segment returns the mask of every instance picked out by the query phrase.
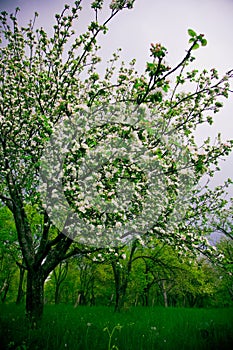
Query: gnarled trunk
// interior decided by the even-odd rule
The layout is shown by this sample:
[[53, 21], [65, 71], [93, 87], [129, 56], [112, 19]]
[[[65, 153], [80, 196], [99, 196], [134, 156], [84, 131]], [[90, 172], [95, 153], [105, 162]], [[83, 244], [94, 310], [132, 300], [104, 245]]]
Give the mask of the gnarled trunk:
[[26, 302], [26, 313], [29, 320], [32, 324], [36, 323], [41, 320], [43, 312], [44, 302], [44, 282], [45, 280], [43, 271], [41, 269], [33, 270], [35, 269], [30, 269], [27, 274], [27, 281]]

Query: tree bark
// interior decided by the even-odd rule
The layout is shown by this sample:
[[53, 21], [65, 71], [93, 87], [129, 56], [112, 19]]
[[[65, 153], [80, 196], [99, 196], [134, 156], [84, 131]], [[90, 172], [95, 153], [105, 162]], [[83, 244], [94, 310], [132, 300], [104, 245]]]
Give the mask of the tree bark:
[[114, 275], [115, 285], [115, 312], [120, 312], [124, 304], [129, 277], [129, 272], [127, 272], [128, 274], [123, 270], [113, 261], [112, 264], [113, 271]]
[[31, 324], [36, 325], [38, 320], [39, 321], [40, 321], [42, 317], [44, 305], [44, 282], [45, 280], [43, 272], [41, 269], [36, 270], [32, 269], [30, 269], [27, 274], [27, 280], [26, 303], [26, 312], [28, 319], [29, 320]]
[[115, 312], [119, 312], [123, 304], [124, 295], [121, 293], [123, 292], [122, 287], [122, 283], [121, 279], [122, 277], [121, 275], [122, 271], [120, 271], [120, 269], [117, 265], [115, 261], [112, 261], [112, 267], [114, 276], [115, 286]]
[[25, 272], [25, 268], [22, 266], [19, 267], [20, 271], [19, 282], [17, 296], [16, 300], [16, 304], [19, 305], [22, 301], [25, 294], [24, 290], [23, 289], [23, 285]]

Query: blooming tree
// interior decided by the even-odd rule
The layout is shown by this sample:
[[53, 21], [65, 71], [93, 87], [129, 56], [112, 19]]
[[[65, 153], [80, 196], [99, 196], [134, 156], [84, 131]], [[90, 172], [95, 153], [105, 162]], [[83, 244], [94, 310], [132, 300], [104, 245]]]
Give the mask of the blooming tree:
[[[220, 79], [216, 70], [199, 72], [194, 69], [187, 71], [187, 67], [194, 59], [193, 50], [207, 43], [203, 36], [189, 30], [190, 46], [181, 62], [175, 68], [170, 68], [165, 61], [167, 50], [160, 44], [150, 44], [151, 61], [146, 63], [145, 73], [139, 76], [134, 69], [135, 60], [127, 66], [122, 62], [118, 72], [114, 72], [119, 55], [114, 54], [102, 79], [98, 72], [98, 34], [107, 32], [107, 24], [120, 10], [133, 7], [133, 1], [125, 0], [111, 1], [109, 17], [101, 24], [99, 20], [99, 13], [104, 2], [99, 0], [91, 2], [95, 17], [84, 34], [74, 35], [73, 24], [78, 18], [81, 8], [81, 0], [74, 2], [73, 8], [66, 5], [62, 13], [57, 15], [53, 34], [50, 38], [42, 28], [36, 29], [36, 16], [25, 28], [18, 25], [17, 14], [8, 16], [6, 12], [1, 13], [1, 31], [2, 37], [1, 58], [0, 175], [0, 197], [13, 214], [27, 275], [26, 310], [31, 320], [40, 318], [43, 311], [43, 293], [44, 281], [58, 264], [72, 255], [100, 250], [109, 246], [120, 247], [135, 238], [145, 245], [154, 236], [169, 244], [176, 244], [178, 248], [189, 242], [189, 249], [195, 249], [200, 243], [200, 232], [181, 230], [182, 221], [194, 192], [193, 187], [204, 174], [213, 175], [220, 157], [226, 155], [231, 150], [231, 143], [223, 143], [219, 137], [213, 145], [208, 138], [200, 149], [196, 144], [193, 134], [197, 126], [206, 122], [212, 124], [212, 117], [222, 106], [222, 97], [228, 97], [231, 71]], [[35, 232], [28, 207], [40, 214], [41, 220]], [[191, 89], [187, 92], [184, 87], [186, 81]]]

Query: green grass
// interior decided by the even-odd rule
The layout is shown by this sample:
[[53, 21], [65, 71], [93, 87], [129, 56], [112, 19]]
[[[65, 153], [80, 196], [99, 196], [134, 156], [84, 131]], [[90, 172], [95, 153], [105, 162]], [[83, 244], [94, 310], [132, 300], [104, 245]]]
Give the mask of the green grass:
[[0, 349], [35, 350], [55, 349], [90, 350], [108, 350], [112, 349], [127, 350], [182, 349], [212, 350], [217, 349], [231, 349], [233, 344], [233, 309], [207, 309], [161, 308], [157, 307], [151, 308], [136, 307], [120, 313], [114, 313], [112, 309], [107, 307], [80, 307], [74, 308], [68, 305], [61, 305], [55, 306], [49, 305], [45, 307], [44, 316], [40, 329], [28, 329], [24, 316], [24, 307], [18, 307], [14, 305], [0, 305]]

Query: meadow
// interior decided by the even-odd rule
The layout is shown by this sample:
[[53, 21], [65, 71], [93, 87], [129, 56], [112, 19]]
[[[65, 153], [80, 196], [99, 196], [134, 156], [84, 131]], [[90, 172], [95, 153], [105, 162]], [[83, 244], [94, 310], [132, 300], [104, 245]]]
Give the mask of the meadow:
[[151, 307], [147, 308], [137, 307], [124, 310], [120, 313], [114, 313], [112, 307], [94, 307], [80, 306], [76, 308], [70, 305], [45, 305], [43, 322], [33, 330], [29, 328], [24, 316], [24, 306], [8, 305], [0, 305], [0, 338], [1, 350], [5, 349], [26, 350], [46, 349], [95, 350], [143, 350], [162, 349], [183, 350], [194, 349], [198, 350], [231, 349], [233, 344], [233, 309], [228, 308], [222, 309], [175, 308]]

